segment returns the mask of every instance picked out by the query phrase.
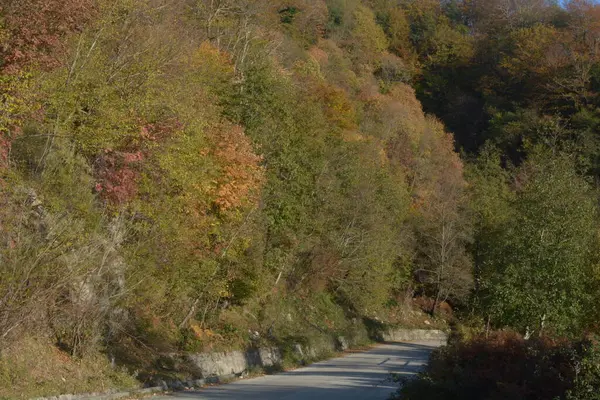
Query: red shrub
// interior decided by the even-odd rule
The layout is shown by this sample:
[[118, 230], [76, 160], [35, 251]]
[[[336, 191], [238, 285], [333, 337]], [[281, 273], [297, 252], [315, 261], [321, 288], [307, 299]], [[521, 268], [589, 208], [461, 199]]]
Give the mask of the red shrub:
[[163, 121], [152, 123], [141, 123], [140, 134], [141, 139], [147, 141], [155, 142], [164, 140], [169, 138], [173, 136], [179, 130], [183, 129], [183, 124], [178, 119], [174, 118], [170, 118]]
[[105, 153], [98, 157], [95, 164], [96, 175], [98, 179], [94, 189], [106, 200], [112, 204], [117, 205], [125, 203], [134, 198], [137, 193], [137, 182], [139, 178], [139, 173], [135, 170], [135, 165], [144, 159], [142, 152], [129, 153], [106, 150]]
[[35, 64], [45, 69], [56, 67], [64, 50], [64, 38], [71, 32], [81, 30], [84, 23], [90, 19], [94, 12], [95, 6], [95, 0], [20, 0], [18, 1], [4, 1], [0, 9], [0, 13], [3, 17], [3, 27], [5, 31], [5, 38], [0, 49], [0, 60], [4, 60], [0, 68], [5, 72], [13, 72], [31, 64]]
[[407, 383], [401, 391], [401, 398], [405, 400], [430, 398], [435, 399], [525, 399], [536, 400], [562, 398], [573, 386], [576, 374], [577, 360], [582, 357], [580, 343], [548, 338], [539, 338], [528, 340], [513, 332], [502, 331], [491, 334], [488, 338], [482, 337], [473, 340], [452, 345], [434, 352], [427, 367], [420, 379]]

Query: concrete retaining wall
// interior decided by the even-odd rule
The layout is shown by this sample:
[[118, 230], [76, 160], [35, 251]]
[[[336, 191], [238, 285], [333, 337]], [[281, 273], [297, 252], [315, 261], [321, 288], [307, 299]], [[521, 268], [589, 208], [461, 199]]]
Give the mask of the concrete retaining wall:
[[393, 330], [388, 330], [382, 333], [382, 339], [386, 342], [402, 342], [419, 341], [432, 340], [446, 343], [448, 339], [448, 334], [442, 331], [438, 330], [412, 329], [391, 329]]
[[162, 392], [166, 390], [166, 387], [149, 387], [151, 388], [139, 389], [135, 389], [127, 391], [120, 391], [102, 393], [74, 394], [67, 394], [56, 396], [35, 398], [31, 400], [114, 400], [126, 398], [135, 398], [154, 395]]
[[[194, 369], [198, 371], [199, 375], [192, 378], [210, 381], [217, 381], [221, 378], [229, 379], [236, 376], [240, 376], [250, 369], [257, 367], [265, 368], [280, 365], [283, 360], [283, 350], [271, 347], [265, 348], [251, 349], [247, 351], [238, 351], [190, 354], [182, 356], [184, 361], [193, 365]], [[323, 338], [323, 340], [308, 346], [297, 344], [293, 346], [293, 357], [300, 361], [318, 358], [325, 354], [346, 350], [350, 346], [356, 345], [353, 341], [342, 337], [336, 338]], [[438, 330], [389, 329], [381, 333], [381, 340], [388, 342], [403, 342], [431, 340], [446, 344], [448, 336], [445, 332]]]
[[271, 367], [282, 363], [282, 354], [280, 350], [276, 348], [260, 348], [258, 349], [251, 349], [245, 352], [240, 351], [205, 353], [190, 354], [183, 356], [185, 360], [197, 368], [201, 375], [195, 378], [208, 378], [218, 376], [233, 376], [242, 374], [246, 371], [254, 367]]

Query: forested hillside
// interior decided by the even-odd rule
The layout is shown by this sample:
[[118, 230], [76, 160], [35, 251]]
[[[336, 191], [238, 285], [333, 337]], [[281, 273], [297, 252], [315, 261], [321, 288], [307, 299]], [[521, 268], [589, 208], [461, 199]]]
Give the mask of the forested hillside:
[[560, 5], [541, 0], [0, 0], [0, 396], [35, 395], [98, 389], [153, 380], [163, 353], [243, 348], [259, 338], [274, 343], [353, 333], [373, 323], [415, 324], [426, 318], [441, 324], [457, 318], [476, 330], [510, 328], [527, 335], [578, 335], [598, 328], [600, 285], [597, 182], [600, 177], [600, 98], [600, 7], [583, 0]]

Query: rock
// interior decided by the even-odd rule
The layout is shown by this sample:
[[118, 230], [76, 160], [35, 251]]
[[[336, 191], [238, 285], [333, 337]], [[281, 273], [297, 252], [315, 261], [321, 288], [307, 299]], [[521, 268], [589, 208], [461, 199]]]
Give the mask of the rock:
[[249, 330], [249, 337], [251, 340], [255, 340], [255, 341], [260, 339], [260, 333], [256, 331], [253, 331]]
[[261, 366], [265, 366], [268, 367], [280, 364], [282, 361], [282, 356], [280, 350], [276, 348], [260, 348], [259, 351]]
[[304, 358], [304, 352], [301, 344], [297, 343], [293, 345], [293, 350], [296, 355], [300, 358]]
[[347, 340], [342, 336], [338, 336], [336, 339], [336, 346], [339, 351], [346, 351], [349, 347]]
[[200, 353], [186, 355], [186, 359], [201, 372], [203, 377], [212, 376], [221, 376], [233, 373], [240, 373], [247, 369], [249, 360], [250, 359], [258, 358], [258, 355], [250, 355], [245, 352], [239, 351], [232, 351], [228, 352]]
[[237, 375], [235, 374], [225, 374], [227, 375], [219, 376], [218, 379], [219, 383], [224, 383], [230, 381], [231, 381], [237, 378]]
[[206, 381], [203, 379], [196, 379], [194, 382], [194, 386], [198, 388], [204, 387], [206, 385]]
[[169, 383], [169, 388], [172, 390], [177, 391], [181, 391], [185, 390], [185, 386], [181, 381], [177, 380], [170, 382]]

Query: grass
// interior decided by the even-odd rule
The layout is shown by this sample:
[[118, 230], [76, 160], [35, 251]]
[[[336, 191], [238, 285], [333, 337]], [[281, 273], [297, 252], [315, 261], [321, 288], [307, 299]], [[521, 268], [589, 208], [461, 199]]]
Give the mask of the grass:
[[72, 394], [98, 392], [104, 392], [116, 389], [131, 389], [139, 386], [136, 380], [124, 371], [117, 368], [113, 368], [105, 356], [99, 352], [77, 359], [58, 349], [47, 339], [24, 337], [0, 353], [0, 399], [22, 399], [63, 394]]
[[[243, 349], [250, 343], [246, 333], [250, 330], [260, 332], [260, 338], [252, 342], [252, 346], [277, 347], [282, 350], [282, 362], [276, 366], [248, 371], [248, 377], [294, 369], [321, 360], [339, 355], [334, 344], [338, 336], [344, 336], [354, 351], [370, 347], [380, 330], [387, 326], [400, 326], [406, 328], [448, 328], [445, 319], [432, 319], [416, 306], [408, 307], [404, 304], [389, 307], [385, 315], [381, 314], [382, 320], [360, 319], [345, 315], [341, 307], [326, 296], [316, 296], [302, 302], [279, 299], [265, 309], [259, 319], [253, 316], [252, 310], [245, 313], [238, 309], [227, 310], [218, 324], [229, 328], [214, 332], [207, 329], [195, 331], [192, 338], [203, 348], [184, 349], [191, 352]], [[113, 367], [105, 355], [99, 351], [93, 352], [81, 358], [74, 358], [57, 348], [48, 338], [22, 337], [0, 353], [0, 399], [18, 399], [66, 394], [86, 393], [135, 388], [142, 382], [151, 383], [160, 378], [165, 380], [182, 379], [195, 375], [194, 371], [185, 369], [183, 365], [163, 365], [160, 350], [151, 351], [147, 346], [139, 346], [134, 343], [122, 343], [122, 353], [116, 352], [118, 361], [131, 371], [136, 370], [137, 380], [121, 368]], [[304, 355], [299, 354], [295, 344], [303, 345]]]

